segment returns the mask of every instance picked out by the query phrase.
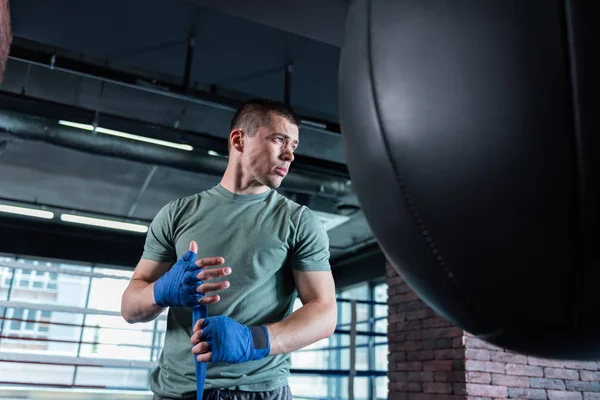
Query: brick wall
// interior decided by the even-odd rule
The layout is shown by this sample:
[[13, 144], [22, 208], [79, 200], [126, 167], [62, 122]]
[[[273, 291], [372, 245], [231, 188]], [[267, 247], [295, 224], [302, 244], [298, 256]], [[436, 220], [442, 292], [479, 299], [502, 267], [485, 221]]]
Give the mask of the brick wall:
[[451, 325], [421, 301], [388, 264], [387, 269], [388, 297], [389, 383], [389, 400], [480, 400], [505, 399], [574, 400], [600, 400], [600, 365], [596, 362], [576, 362], [548, 360], [512, 353], [478, 339]]
[[597, 362], [580, 362], [549, 360], [512, 353], [465, 334], [467, 385], [467, 391], [469, 395], [479, 396], [486, 399], [505, 398], [514, 399], [567, 400], [600, 400], [600, 370]]
[[408, 287], [393, 269], [387, 265], [388, 299], [389, 383], [389, 400], [466, 400], [465, 361], [465, 348], [462, 341], [463, 331], [451, 325], [422, 302]]
[[10, 17], [8, 0], [0, 0], [0, 83], [2, 82], [4, 74], [6, 63], [8, 56], [10, 47], [12, 40], [12, 32], [10, 22]]

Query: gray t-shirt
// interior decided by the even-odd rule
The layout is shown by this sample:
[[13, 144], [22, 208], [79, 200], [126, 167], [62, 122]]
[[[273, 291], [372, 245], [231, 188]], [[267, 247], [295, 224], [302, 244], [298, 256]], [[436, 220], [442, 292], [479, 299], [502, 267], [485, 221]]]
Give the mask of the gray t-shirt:
[[[160, 262], [174, 262], [187, 251], [192, 240], [198, 243], [198, 258], [222, 256], [233, 271], [230, 275], [213, 281], [230, 280], [231, 287], [221, 293], [221, 301], [208, 306], [209, 316], [225, 315], [246, 326], [280, 321], [292, 312], [297, 293], [291, 269], [302, 271], [330, 271], [328, 236], [322, 224], [310, 210], [280, 195], [274, 190], [255, 195], [235, 194], [218, 185], [201, 193], [172, 201], [160, 210], [149, 228], [142, 258]], [[156, 368], [151, 374], [150, 385], [153, 392], [161, 396], [177, 398], [186, 397], [196, 391], [194, 357], [191, 352], [192, 314], [189, 308], [170, 308], [168, 312], [167, 329], [163, 349]], [[291, 359], [290, 354], [280, 354], [255, 361], [237, 364], [208, 363], [205, 387], [251, 391], [268, 391], [287, 384]]]

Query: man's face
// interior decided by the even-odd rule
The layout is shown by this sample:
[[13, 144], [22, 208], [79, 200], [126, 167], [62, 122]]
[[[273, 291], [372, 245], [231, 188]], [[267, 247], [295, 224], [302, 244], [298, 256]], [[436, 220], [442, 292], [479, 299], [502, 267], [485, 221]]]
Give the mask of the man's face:
[[298, 127], [279, 115], [272, 113], [270, 124], [259, 128], [254, 136], [250, 137], [246, 136], [244, 143], [244, 153], [243, 157], [245, 170], [256, 182], [270, 188], [278, 188], [287, 174], [291, 164], [294, 159], [294, 152], [298, 145], [299, 133]]

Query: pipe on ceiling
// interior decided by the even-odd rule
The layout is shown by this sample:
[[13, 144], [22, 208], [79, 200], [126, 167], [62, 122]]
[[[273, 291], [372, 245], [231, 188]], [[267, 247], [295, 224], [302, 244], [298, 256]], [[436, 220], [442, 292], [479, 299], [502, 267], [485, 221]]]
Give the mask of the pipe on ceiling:
[[[187, 171], [213, 175], [222, 175], [227, 167], [227, 158], [205, 154], [195, 151], [184, 151], [100, 134], [60, 125], [55, 121], [27, 114], [6, 110], [0, 110], [0, 130], [22, 139], [43, 142], [92, 154], [124, 159], [152, 165], [158, 165]], [[346, 179], [313, 173], [296, 171], [292, 169], [283, 182], [282, 188], [295, 192], [332, 197], [338, 197], [354, 195], [351, 182]]]

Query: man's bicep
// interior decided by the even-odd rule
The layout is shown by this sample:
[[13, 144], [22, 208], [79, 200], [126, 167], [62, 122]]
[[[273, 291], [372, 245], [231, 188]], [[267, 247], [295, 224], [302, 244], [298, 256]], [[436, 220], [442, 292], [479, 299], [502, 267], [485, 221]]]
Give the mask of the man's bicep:
[[132, 276], [132, 280], [140, 280], [148, 283], [152, 283], [154, 282], [168, 271], [174, 263], [170, 261], [168, 262], [160, 262], [142, 258], [138, 263], [136, 267]]
[[331, 271], [311, 271], [293, 270], [293, 274], [298, 294], [303, 305], [310, 301], [327, 302], [331, 302], [335, 303], [335, 283]]

